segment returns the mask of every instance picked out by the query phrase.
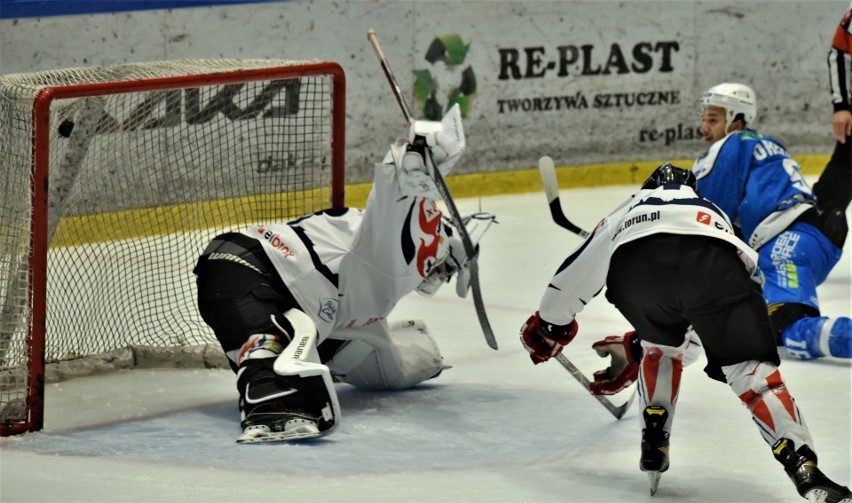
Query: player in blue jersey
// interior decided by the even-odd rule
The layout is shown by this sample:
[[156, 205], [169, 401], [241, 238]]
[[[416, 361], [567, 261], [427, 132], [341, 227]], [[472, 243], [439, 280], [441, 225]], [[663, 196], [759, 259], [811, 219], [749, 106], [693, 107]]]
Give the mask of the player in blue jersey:
[[802, 175], [799, 165], [779, 141], [759, 133], [752, 128], [756, 113], [755, 92], [745, 84], [725, 83], [709, 88], [700, 98], [701, 120], [700, 131], [709, 150], [694, 163], [693, 170], [698, 180], [698, 192], [719, 206], [738, 227], [744, 241], [759, 253], [759, 266], [765, 277], [764, 294], [778, 341], [795, 358], [811, 359], [827, 356], [852, 359], [852, 320], [847, 317], [829, 318], [820, 314], [816, 287], [822, 283], [840, 258], [844, 235], [830, 238], [825, 230], [826, 214], [820, 211], [816, 197]]
[[[764, 293], [778, 345], [784, 346], [792, 357], [808, 360], [826, 356], [852, 359], [852, 323], [848, 317], [827, 318], [820, 313], [816, 288], [839, 260], [846, 232], [832, 232], [839, 227], [831, 223], [835, 215], [817, 206], [818, 200], [801, 174], [799, 166], [780, 142], [757, 132], [752, 128], [757, 111], [754, 90], [743, 84], [725, 83], [710, 88], [700, 99], [702, 118], [700, 130], [709, 150], [695, 162], [693, 169], [698, 179], [697, 187], [700, 194], [718, 205], [733, 221], [742, 239], [759, 252], [759, 266], [765, 278]], [[608, 395], [617, 393], [636, 381], [641, 351], [636, 350], [638, 338], [634, 331], [620, 336], [610, 336], [592, 345], [601, 357], [613, 356], [612, 366], [595, 374], [591, 389], [593, 394]]]

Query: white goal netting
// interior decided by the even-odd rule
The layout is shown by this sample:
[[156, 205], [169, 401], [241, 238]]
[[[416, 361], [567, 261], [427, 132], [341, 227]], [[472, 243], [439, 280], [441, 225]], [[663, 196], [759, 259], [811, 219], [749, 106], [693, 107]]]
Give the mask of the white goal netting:
[[[192, 267], [212, 235], [255, 223], [288, 219], [342, 203], [343, 94], [342, 69], [331, 63], [266, 60], [184, 60], [97, 68], [85, 68], [0, 76], [0, 165], [4, 169], [0, 200], [0, 423], [19, 422], [18, 411], [27, 400], [41, 363], [32, 358], [43, 336], [45, 361], [60, 369], [48, 375], [64, 375], [71, 362], [93, 357], [99, 363], [132, 365], [153, 347], [180, 363], [192, 360], [204, 365], [221, 364], [214, 336], [197, 313]], [[46, 294], [41, 296], [37, 271], [46, 265]], [[45, 304], [45, 334], [39, 333], [39, 300]], [[39, 187], [47, 197], [46, 209], [39, 198]], [[46, 169], [46, 179], [39, 179], [39, 165]], [[46, 264], [38, 251], [47, 245]]]

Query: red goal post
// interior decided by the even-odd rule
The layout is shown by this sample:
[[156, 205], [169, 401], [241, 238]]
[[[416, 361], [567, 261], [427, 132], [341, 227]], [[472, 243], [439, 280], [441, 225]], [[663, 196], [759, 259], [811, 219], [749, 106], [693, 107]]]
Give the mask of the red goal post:
[[222, 366], [224, 361], [214, 336], [197, 313], [192, 266], [211, 236], [253, 224], [291, 219], [320, 209], [344, 206], [345, 74], [335, 62], [218, 59], [171, 61], [0, 75], [0, 164], [5, 172], [0, 195], [0, 436], [43, 429], [45, 381], [105, 369], [145, 366]]

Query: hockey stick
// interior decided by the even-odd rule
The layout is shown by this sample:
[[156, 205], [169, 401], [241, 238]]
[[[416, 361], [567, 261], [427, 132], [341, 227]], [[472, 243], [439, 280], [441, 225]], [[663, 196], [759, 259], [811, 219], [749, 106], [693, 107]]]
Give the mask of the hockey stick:
[[556, 224], [584, 238], [588, 236], [589, 232], [572, 223], [565, 215], [562, 209], [559, 197], [559, 192], [555, 169], [553, 160], [548, 156], [542, 156], [539, 161], [539, 170], [550, 210], [552, 218]]
[[[443, 177], [432, 159], [430, 149], [424, 149], [427, 167], [431, 172], [436, 186], [448, 209], [451, 218], [458, 230], [467, 256], [470, 276], [470, 285], [477, 315], [487, 343], [493, 349], [498, 349], [497, 342], [487, 317], [479, 283], [476, 249], [468, 233]], [[406, 121], [412, 126], [415, 122], [404, 96], [379, 44], [375, 30], [369, 28], [367, 36], [376, 53], [384, 73], [390, 85]]]
[[[634, 400], [637, 394], [636, 388], [634, 388], [631, 395], [625, 403], [619, 406], [614, 405], [606, 396], [598, 395], [592, 395], [617, 419], [621, 419], [628, 409]], [[559, 354], [556, 358], [559, 363], [574, 377], [582, 384], [585, 389], [591, 393], [590, 382], [586, 376], [563, 354]]]
[[[550, 156], [542, 156], [539, 161], [539, 168], [540, 174], [549, 206], [552, 219], [560, 226], [584, 238], [589, 237], [589, 232], [582, 229], [570, 221], [563, 212], [559, 198], [559, 192], [554, 163]], [[600, 395], [592, 395], [618, 419], [622, 417], [635, 399], [637, 392], [635, 387], [628, 400], [620, 406], [616, 406], [607, 397]], [[582, 384], [587, 391], [591, 392], [590, 381], [564, 354], [557, 355], [557, 361]]]

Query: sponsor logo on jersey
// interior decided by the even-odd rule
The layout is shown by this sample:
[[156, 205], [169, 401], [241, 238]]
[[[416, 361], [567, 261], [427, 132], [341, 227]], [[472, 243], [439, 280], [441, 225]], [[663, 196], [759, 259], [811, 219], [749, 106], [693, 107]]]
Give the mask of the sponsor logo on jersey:
[[624, 231], [633, 226], [639, 224], [656, 221], [660, 219], [661, 215], [659, 210], [658, 210], [651, 213], [638, 215], [624, 220], [618, 229], [614, 234], [612, 238], [613, 241]]
[[296, 256], [293, 252], [285, 243], [280, 235], [260, 226], [257, 231], [260, 235], [278, 251], [283, 254], [285, 258], [287, 257]]
[[329, 298], [320, 299], [319, 308], [317, 314], [320, 319], [328, 323], [332, 323], [335, 319], [338, 308], [338, 300]]
[[801, 235], [796, 232], [786, 231], [778, 236], [773, 243], [770, 253], [771, 260], [776, 273], [776, 281], [780, 287], [785, 288], [794, 289], [799, 287], [799, 276], [797, 267], [793, 260]]
[[711, 214], [702, 211], [698, 211], [695, 218], [696, 222], [709, 226], [713, 226], [717, 230], [719, 230], [729, 234], [733, 234], [732, 230], [726, 225], [725, 225], [716, 219], [715, 220]]

